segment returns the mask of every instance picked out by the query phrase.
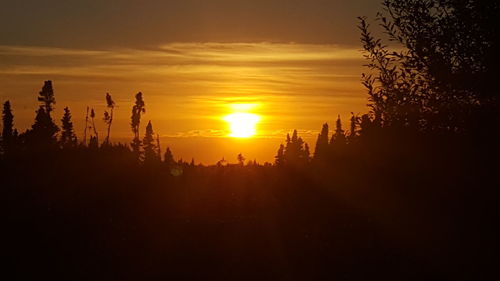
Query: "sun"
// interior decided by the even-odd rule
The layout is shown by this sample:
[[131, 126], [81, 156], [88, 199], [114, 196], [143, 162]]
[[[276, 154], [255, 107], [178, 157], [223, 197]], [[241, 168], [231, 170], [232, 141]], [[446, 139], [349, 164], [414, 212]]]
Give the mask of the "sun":
[[256, 133], [256, 125], [260, 120], [260, 116], [250, 113], [234, 113], [224, 117], [224, 120], [229, 123], [231, 133], [229, 135], [230, 137], [241, 138], [248, 138], [254, 136]]

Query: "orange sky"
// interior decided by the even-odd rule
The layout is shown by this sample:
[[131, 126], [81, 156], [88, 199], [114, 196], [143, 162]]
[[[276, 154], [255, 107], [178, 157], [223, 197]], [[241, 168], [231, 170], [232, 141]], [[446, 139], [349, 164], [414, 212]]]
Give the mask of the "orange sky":
[[[0, 101], [11, 100], [15, 116], [15, 126], [22, 132], [32, 124], [37, 104], [36, 97], [45, 80], [53, 80], [57, 104], [54, 118], [59, 123], [64, 106], [69, 106], [72, 112], [77, 134], [82, 137], [86, 105], [95, 108], [98, 118], [97, 125], [102, 137], [104, 131], [103, 112], [105, 108], [105, 93], [110, 92], [117, 104], [112, 136], [113, 141], [129, 142], [132, 136], [129, 124], [134, 95], [139, 91], [143, 91], [147, 112], [143, 117], [142, 130], [151, 119], [155, 130], [161, 136], [163, 148], [170, 146], [176, 156], [188, 160], [195, 156], [197, 162], [214, 163], [223, 157], [235, 163], [238, 152], [261, 162], [272, 160], [279, 145], [291, 130], [298, 129], [301, 136], [313, 147], [317, 133], [325, 121], [333, 124], [338, 114], [347, 122], [351, 112], [366, 113], [366, 93], [359, 80], [364, 69], [356, 16], [375, 14], [379, 1], [351, 0], [266, 0], [176, 0], [154, 1], [118, 0], [103, 1], [21, 0], [6, 3], [0, 13]], [[252, 113], [260, 116], [256, 136], [248, 140], [229, 138], [229, 125], [223, 117], [234, 112], [234, 104], [253, 104]]]
[[[0, 57], [7, 58], [10, 62], [0, 66], [1, 100], [11, 99], [14, 109], [16, 127], [22, 131], [31, 125], [36, 107], [36, 96], [44, 80], [53, 79], [57, 104], [54, 117], [59, 121], [63, 107], [69, 106], [72, 111], [77, 133], [82, 134], [86, 105], [96, 109], [99, 129], [104, 135], [104, 124], [101, 119], [105, 106], [104, 94], [109, 91], [117, 103], [116, 116], [112, 134], [113, 140], [127, 142], [131, 136], [129, 125], [130, 112], [136, 91], [143, 91], [147, 111], [142, 121], [152, 120], [155, 131], [161, 136], [164, 147], [170, 145], [177, 157], [212, 163], [223, 157], [230, 160], [241, 151], [247, 158], [270, 162], [279, 144], [290, 130], [298, 129], [302, 136], [313, 146], [315, 137], [323, 122], [333, 123], [338, 113], [347, 121], [351, 111], [357, 113], [366, 111], [366, 95], [359, 81], [363, 63], [362, 54], [358, 47], [313, 44], [281, 43], [171, 43], [152, 49], [118, 49], [92, 50], [38, 47], [20, 47], [0, 46]], [[261, 116], [256, 135], [252, 140], [227, 140], [228, 124], [223, 120], [224, 116], [233, 112], [232, 104], [252, 104], [257, 105], [250, 111]]]

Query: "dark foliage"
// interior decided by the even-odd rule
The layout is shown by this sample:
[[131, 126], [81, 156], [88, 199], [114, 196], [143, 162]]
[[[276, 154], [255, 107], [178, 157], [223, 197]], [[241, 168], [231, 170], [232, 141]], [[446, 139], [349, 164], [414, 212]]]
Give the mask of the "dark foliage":
[[[238, 164], [229, 164], [224, 158], [215, 165], [207, 166], [177, 160], [168, 146], [162, 163], [158, 134], [155, 140], [152, 122], [148, 123], [142, 143], [139, 137], [140, 120], [146, 109], [142, 94], [138, 92], [132, 111], [131, 126], [134, 137], [131, 147], [109, 142], [114, 105], [110, 95], [106, 96], [108, 110], [103, 117], [108, 126], [104, 145], [100, 145], [94, 120], [96, 113], [87, 108], [83, 142], [77, 146], [69, 109], [65, 107], [59, 143], [56, 138], [58, 129], [50, 117], [55, 101], [51, 81], [46, 81], [39, 98], [41, 104], [32, 128], [18, 137], [13, 126], [14, 117], [8, 101], [4, 104], [0, 169], [2, 208], [2, 234], [5, 276], [21, 280], [47, 279], [54, 280], [432, 280], [497, 280], [498, 231], [497, 227], [500, 148], [498, 144], [498, 93], [491, 79], [499, 55], [490, 48], [498, 45], [498, 31], [488, 28], [498, 15], [498, 5], [494, 1], [424, 0], [384, 1], [389, 19], [380, 14], [379, 19], [390, 38], [402, 44], [404, 51], [393, 53], [370, 34], [366, 21], [361, 22], [362, 39], [372, 74], [364, 76], [372, 112], [362, 115], [352, 115], [347, 133], [339, 117], [331, 137], [327, 123], [322, 126], [312, 161], [308, 146], [295, 130], [278, 149], [274, 164], [259, 165], [255, 160], [245, 164], [243, 153], [237, 156]], [[87, 146], [87, 128], [93, 130]]]
[[62, 124], [61, 128], [62, 128], [60, 140], [60, 144], [63, 148], [67, 148], [68, 149], [76, 147], [77, 143], [77, 138], [74, 132], [72, 120], [71, 122], [71, 115], [70, 111], [68, 107], [64, 107], [64, 114], [61, 120]]
[[409, 127], [413, 130], [444, 132], [471, 132], [477, 129], [477, 125], [487, 120], [495, 121], [490, 124], [496, 124], [498, 120], [498, 88], [495, 84], [495, 70], [499, 63], [498, 44], [498, 30], [493, 28], [500, 13], [500, 5], [498, 1], [464, 0], [384, 0], [384, 12], [379, 14], [377, 19], [392, 43], [399, 44], [403, 51], [392, 51], [378, 39], [374, 38], [369, 31], [369, 26], [362, 17], [360, 26], [363, 44], [368, 62], [368, 66], [374, 73], [364, 75], [364, 84], [368, 90], [374, 120], [377, 125], [388, 127]]
[[3, 106], [2, 117], [2, 124], [3, 126], [1, 138], [1, 151], [5, 154], [10, 154], [12, 151], [14, 144], [15, 146], [17, 136], [17, 132], [14, 128], [14, 118], [11, 107], [10, 101], [6, 101]]
[[107, 145], [111, 144], [110, 143], [110, 137], [111, 127], [113, 120], [114, 113], [115, 103], [109, 93], [106, 93], [106, 105], [109, 111], [105, 111], [103, 120], [104, 120], [108, 127], [107, 128], [107, 133], [105, 143]]

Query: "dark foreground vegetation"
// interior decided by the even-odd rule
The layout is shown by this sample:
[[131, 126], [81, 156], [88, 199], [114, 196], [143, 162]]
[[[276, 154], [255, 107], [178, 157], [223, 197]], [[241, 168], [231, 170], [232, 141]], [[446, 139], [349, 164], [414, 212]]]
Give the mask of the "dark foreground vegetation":
[[497, 275], [498, 235], [497, 226], [499, 173], [498, 116], [498, 88], [493, 79], [498, 60], [498, 36], [491, 26], [499, 12], [497, 3], [477, 1], [393, 1], [385, 1], [387, 19], [380, 15], [379, 20], [391, 38], [403, 45], [403, 52], [391, 52], [370, 34], [368, 24], [362, 18], [360, 27], [371, 74], [364, 75], [371, 112], [361, 116], [353, 115], [345, 131], [339, 118], [331, 134], [327, 123], [323, 127], [312, 154], [295, 131], [278, 150], [275, 163], [262, 165], [251, 161], [247, 165], [240, 154], [240, 164], [228, 165], [222, 161], [210, 167], [175, 160], [170, 149], [160, 158], [160, 147], [149, 121], [144, 138], [139, 137], [141, 118], [146, 106], [141, 93], [137, 94], [131, 117], [132, 141], [130, 145], [112, 144], [110, 140], [114, 103], [110, 95], [105, 95], [108, 109], [104, 116], [108, 128], [106, 137], [100, 140], [95, 129], [96, 113], [90, 108], [83, 140], [78, 141], [73, 131], [70, 110], [66, 109], [59, 128], [50, 116], [55, 100], [51, 82], [47, 81], [39, 95], [40, 104], [33, 127], [22, 134], [15, 131], [10, 102], [4, 103], [0, 167], [4, 274], [15, 280], [51, 279], [62, 280], [494, 280]]

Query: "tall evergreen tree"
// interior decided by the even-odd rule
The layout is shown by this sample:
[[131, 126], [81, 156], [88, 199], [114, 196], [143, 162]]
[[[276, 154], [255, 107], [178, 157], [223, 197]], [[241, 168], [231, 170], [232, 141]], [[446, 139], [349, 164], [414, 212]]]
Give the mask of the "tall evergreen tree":
[[172, 166], [176, 163], [174, 159], [173, 153], [171, 151], [169, 147], [168, 146], [164, 155], [164, 162], [167, 166], [171, 167]]
[[309, 162], [310, 158], [310, 149], [308, 144], [306, 142], [304, 145], [303, 157], [301, 158], [303, 158], [305, 162]]
[[48, 148], [55, 147], [57, 142], [56, 137], [56, 133], [60, 130], [54, 123], [50, 115], [45, 110], [45, 106], [40, 106], [36, 113], [35, 122], [32, 126], [31, 130], [27, 131], [27, 140], [29, 145], [33, 147], [39, 147]]
[[60, 138], [60, 143], [63, 148], [71, 148], [75, 147], [77, 143], [77, 139], [75, 134], [74, 131], [73, 124], [71, 120], [71, 115], [70, 111], [68, 107], [64, 107], [64, 114], [61, 120], [62, 124], [61, 129], [62, 127], [62, 130]]
[[84, 130], [83, 145], [87, 145], [87, 131], [89, 128], [88, 122], [89, 112], [89, 108], [87, 105], [86, 109], [85, 124]]
[[1, 144], [4, 153], [9, 153], [15, 140], [14, 139], [15, 136], [14, 131], [14, 125], [13, 120], [14, 122], [14, 117], [12, 111], [10, 101], [7, 100], [4, 104], [3, 107], [2, 116], [3, 124]]
[[285, 162], [284, 152], [285, 150], [285, 146], [282, 144], [280, 144], [280, 146], [278, 150], [277, 155], [275, 157], [275, 165], [278, 166], [284, 166]]
[[26, 132], [27, 143], [32, 147], [41, 148], [51, 148], [56, 147], [57, 143], [56, 134], [59, 130], [59, 129], [52, 119], [50, 114], [53, 109], [53, 105], [55, 104], [55, 99], [51, 81], [45, 81], [43, 88], [39, 93], [38, 100], [41, 104], [36, 112], [35, 123], [33, 124], [31, 129]]
[[143, 99], [143, 94], [140, 92], [135, 95], [135, 97], [136, 101], [132, 109], [131, 124], [131, 128], [134, 135], [134, 136], [133, 140], [131, 144], [133, 152], [137, 155], [138, 158], [140, 158], [140, 154], [141, 142], [139, 138], [140, 124], [141, 115], [145, 113], [145, 103]]
[[109, 93], [106, 93], [106, 102], [109, 112], [107, 111], [104, 112], [104, 117], [103, 119], [104, 121], [107, 125], [107, 134], [105, 142], [106, 146], [107, 144], [108, 146], [109, 142], [111, 127], [113, 119], [115, 103]]
[[305, 153], [304, 142], [301, 137], [298, 136], [297, 130], [294, 130], [291, 138], [287, 134], [287, 142], [284, 153], [285, 163], [288, 165], [302, 165], [308, 162], [308, 156], [306, 159]]
[[315, 149], [314, 156], [314, 160], [326, 159], [328, 153], [329, 135], [329, 127], [327, 123], [324, 123], [321, 132], [318, 136]]
[[348, 139], [349, 143], [354, 143], [357, 136], [357, 129], [359, 121], [359, 117], [353, 113], [351, 112], [350, 124], [350, 128], [349, 137]]
[[38, 101], [42, 103], [42, 105], [44, 108], [45, 113], [49, 114], [54, 110], [53, 105], [56, 103], [52, 84], [52, 81], [49, 80], [44, 82], [44, 85], [39, 93]]
[[144, 148], [144, 162], [147, 163], [152, 163], [158, 161], [159, 161], [159, 155], [156, 153], [158, 152], [155, 143], [154, 133], [151, 121], [149, 121], [146, 127], [146, 131], [145, 136], [142, 143]]
[[342, 124], [341, 119], [339, 114], [337, 121], [336, 122], [336, 128], [334, 134], [333, 134], [331, 139], [330, 144], [334, 146], [338, 146], [345, 145], [346, 143], [346, 138], [344, 130], [342, 128]]

